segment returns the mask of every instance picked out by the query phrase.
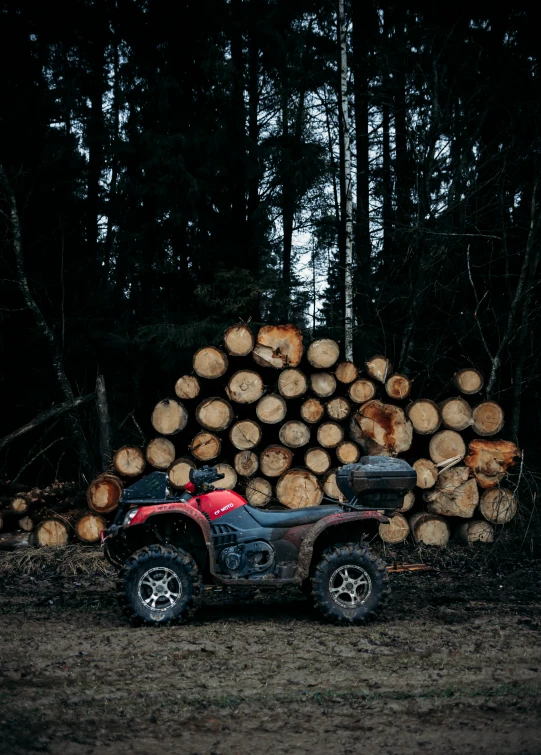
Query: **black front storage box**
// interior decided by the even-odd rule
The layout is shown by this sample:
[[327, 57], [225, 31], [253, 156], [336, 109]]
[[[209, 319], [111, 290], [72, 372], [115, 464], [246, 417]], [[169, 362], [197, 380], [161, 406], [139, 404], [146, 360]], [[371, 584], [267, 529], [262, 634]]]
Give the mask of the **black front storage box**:
[[356, 501], [357, 505], [364, 506], [368, 509], [396, 509], [402, 506], [404, 495], [416, 485], [416, 472], [408, 463], [401, 459], [385, 457], [372, 457], [364, 456], [358, 463], [345, 465], [338, 470], [337, 477], [337, 483], [340, 490], [348, 501]]

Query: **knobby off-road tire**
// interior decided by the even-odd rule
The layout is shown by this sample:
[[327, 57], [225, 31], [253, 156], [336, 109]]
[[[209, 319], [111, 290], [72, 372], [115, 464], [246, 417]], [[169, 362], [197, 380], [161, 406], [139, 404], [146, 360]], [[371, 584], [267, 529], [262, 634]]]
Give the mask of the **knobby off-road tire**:
[[388, 576], [385, 564], [366, 547], [356, 543], [344, 543], [329, 547], [324, 551], [312, 577], [312, 592], [315, 605], [326, 618], [341, 624], [362, 624], [374, 618], [382, 607], [385, 599], [389, 593]]
[[161, 625], [184, 622], [191, 619], [200, 605], [203, 594], [202, 579], [194, 559], [185, 551], [170, 546], [152, 545], [136, 551], [125, 563], [120, 572], [117, 585], [119, 603], [123, 611], [134, 624]]

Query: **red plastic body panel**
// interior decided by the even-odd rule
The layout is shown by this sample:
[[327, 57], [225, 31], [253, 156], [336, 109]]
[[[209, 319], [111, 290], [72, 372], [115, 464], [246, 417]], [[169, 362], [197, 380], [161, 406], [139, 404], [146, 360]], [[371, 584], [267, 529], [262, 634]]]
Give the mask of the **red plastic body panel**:
[[136, 515], [127, 526], [133, 526], [143, 523], [149, 516], [156, 514], [171, 513], [177, 511], [187, 513], [186, 509], [197, 512], [208, 525], [207, 515], [211, 521], [238, 508], [246, 505], [246, 500], [239, 494], [229, 490], [218, 490], [202, 494], [192, 498], [185, 502], [173, 502], [141, 507]]
[[151, 516], [175, 513], [182, 514], [192, 519], [199, 524], [204, 535], [205, 542], [208, 546], [212, 544], [212, 539], [210, 525], [205, 516], [195, 507], [190, 505], [191, 501], [187, 502], [174, 502], [140, 507], [136, 515], [126, 527], [131, 527], [145, 523]]

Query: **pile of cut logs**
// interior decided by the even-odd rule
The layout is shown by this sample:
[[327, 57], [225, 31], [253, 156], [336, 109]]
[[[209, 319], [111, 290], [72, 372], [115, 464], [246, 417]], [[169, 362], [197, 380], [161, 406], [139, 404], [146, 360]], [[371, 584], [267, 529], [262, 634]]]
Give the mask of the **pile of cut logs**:
[[[214, 486], [240, 491], [253, 506], [286, 506], [294, 509], [342, 499], [335, 480], [338, 466], [355, 462], [363, 455], [401, 456], [415, 467], [418, 487], [406, 496], [400, 510], [378, 530], [383, 541], [392, 545], [404, 541], [410, 533], [416, 543], [445, 546], [452, 532], [466, 543], [494, 541], [494, 526], [508, 523], [517, 511], [517, 499], [511, 490], [501, 485], [509, 467], [513, 466], [520, 454], [516, 444], [495, 438], [504, 426], [504, 414], [497, 402], [475, 399], [483, 388], [483, 375], [471, 366], [457, 371], [452, 382], [458, 394], [438, 403], [424, 398], [410, 399], [413, 383], [406, 375], [395, 374], [387, 357], [378, 354], [365, 362], [362, 373], [354, 363], [340, 360], [340, 345], [328, 338], [314, 340], [305, 351], [301, 331], [293, 325], [263, 326], [256, 334], [244, 323], [226, 329], [222, 348], [208, 345], [194, 353], [192, 374], [179, 377], [174, 387], [175, 396], [166, 397], [152, 409], [151, 424], [156, 436], [143, 448], [124, 446], [116, 451], [110, 468], [91, 483], [87, 497], [90, 511], [77, 519], [77, 535], [86, 542], [96, 540], [105, 520], [117, 506], [124, 486], [153, 470], [167, 471], [171, 490], [182, 490], [196, 465], [212, 464], [226, 477]], [[34, 530], [38, 544], [40, 530]]]

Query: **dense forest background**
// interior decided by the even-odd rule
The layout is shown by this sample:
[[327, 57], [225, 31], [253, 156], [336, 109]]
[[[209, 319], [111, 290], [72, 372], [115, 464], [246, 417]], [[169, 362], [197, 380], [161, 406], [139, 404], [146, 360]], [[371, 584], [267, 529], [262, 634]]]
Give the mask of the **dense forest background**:
[[[191, 368], [191, 354], [200, 345], [219, 342], [224, 327], [239, 320], [298, 323], [308, 337], [328, 335], [343, 343], [345, 246], [343, 121], [339, 116], [339, 58], [336, 2], [305, 0], [187, 0], [179, 5], [148, 0], [75, 0], [57, 11], [50, 5], [12, 0], [0, 3], [0, 338], [1, 436], [6, 436], [55, 404], [94, 393], [97, 375], [104, 376], [115, 442], [150, 431], [148, 418], [153, 404], [170, 393], [177, 377]], [[529, 469], [538, 465], [541, 414], [538, 342], [540, 331], [540, 75], [537, 25], [527, 3], [508, 6], [472, 2], [463, 6], [352, 0], [347, 6], [350, 130], [353, 155], [354, 353], [357, 363], [378, 352], [390, 357], [396, 369], [414, 377], [414, 396], [446, 397], [455, 369], [472, 364], [485, 372], [486, 394], [500, 401], [507, 413], [505, 436], [520, 441]], [[97, 414], [92, 400], [0, 448], [0, 476], [44, 483], [56, 477], [88, 479], [100, 468]]]

